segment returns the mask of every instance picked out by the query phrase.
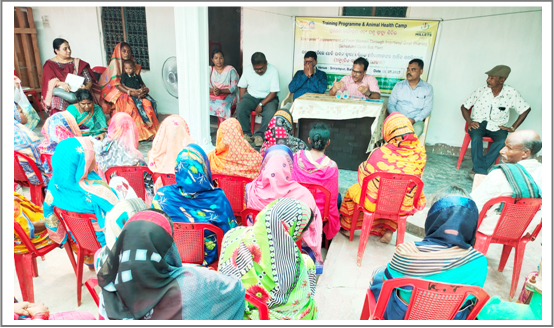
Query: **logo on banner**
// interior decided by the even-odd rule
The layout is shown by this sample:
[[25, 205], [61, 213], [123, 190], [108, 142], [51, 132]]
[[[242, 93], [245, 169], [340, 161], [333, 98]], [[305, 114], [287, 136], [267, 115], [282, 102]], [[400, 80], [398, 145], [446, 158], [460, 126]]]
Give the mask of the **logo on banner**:
[[313, 21], [298, 21], [297, 27], [300, 29], [312, 30], [315, 29], [315, 22]]
[[424, 30], [428, 29], [430, 26], [430, 25], [425, 22], [425, 24], [424, 22], [421, 26], [421, 29]]

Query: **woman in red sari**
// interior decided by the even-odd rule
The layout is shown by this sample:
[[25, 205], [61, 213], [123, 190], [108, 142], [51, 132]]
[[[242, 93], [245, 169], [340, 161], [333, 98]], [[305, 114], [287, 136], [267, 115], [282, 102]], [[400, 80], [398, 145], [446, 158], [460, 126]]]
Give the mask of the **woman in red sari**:
[[70, 91], [70, 86], [65, 82], [68, 74], [74, 74], [85, 78], [81, 87], [90, 91], [93, 95], [96, 104], [100, 102], [100, 89], [88, 63], [78, 58], [71, 57], [71, 49], [67, 41], [58, 37], [53, 42], [54, 52], [56, 56], [46, 61], [43, 67], [43, 78], [42, 85], [43, 91], [41, 96], [42, 100], [42, 106], [52, 115], [58, 112], [64, 111], [69, 105], [76, 102], [75, 93]]
[[[115, 46], [110, 63], [100, 78], [99, 83], [101, 90], [101, 105], [105, 114], [109, 115], [113, 115], [118, 112], [124, 112], [130, 115], [137, 127], [139, 132], [139, 141], [152, 140], [157, 132], [159, 125], [156, 114], [150, 101], [144, 97], [142, 100], [143, 108], [146, 116], [151, 120], [153, 126], [149, 127], [144, 123], [137, 107], [133, 101], [132, 96], [141, 98], [149, 92], [148, 88], [142, 91], [134, 91], [127, 88], [120, 82], [121, 75], [123, 71], [123, 61], [128, 60], [134, 60], [130, 46], [126, 42], [121, 42]], [[141, 66], [135, 63], [135, 74], [140, 75]]]

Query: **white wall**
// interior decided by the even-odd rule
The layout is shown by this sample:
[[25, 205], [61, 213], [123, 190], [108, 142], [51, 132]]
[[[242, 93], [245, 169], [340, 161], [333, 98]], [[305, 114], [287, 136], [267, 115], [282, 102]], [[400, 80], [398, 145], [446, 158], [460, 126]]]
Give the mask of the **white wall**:
[[[497, 65], [503, 64], [511, 67], [511, 74], [505, 83], [517, 89], [525, 100], [530, 104], [531, 112], [519, 129], [535, 129], [542, 137], [542, 13], [539, 7], [514, 7], [508, 8], [488, 7], [410, 7], [409, 18], [424, 18], [431, 19], [442, 18], [440, 34], [436, 44], [437, 49], [429, 82], [434, 86], [434, 103], [428, 136], [426, 140], [427, 144], [443, 143], [454, 146], [461, 146], [464, 134], [463, 129], [464, 123], [459, 107], [476, 88], [486, 85], [486, 71]], [[512, 110], [510, 124], [516, 120], [518, 114]]]
[[[37, 30], [37, 36], [42, 63], [54, 56], [52, 44], [54, 39], [60, 37], [69, 41], [72, 51], [72, 56], [82, 59], [89, 63], [91, 67], [107, 65], [103, 47], [101, 20], [100, 10], [96, 7], [33, 7], [33, 16]], [[167, 57], [176, 56], [175, 33], [175, 28], [173, 16], [173, 7], [146, 7], [146, 16], [149, 50], [150, 70], [145, 70], [141, 73], [144, 83], [150, 88], [150, 95], [158, 102], [158, 112], [164, 114], [178, 113], [178, 101], [166, 92], [162, 82], [161, 73], [162, 66]], [[49, 27], [43, 25], [42, 19], [44, 15], [48, 15]]]

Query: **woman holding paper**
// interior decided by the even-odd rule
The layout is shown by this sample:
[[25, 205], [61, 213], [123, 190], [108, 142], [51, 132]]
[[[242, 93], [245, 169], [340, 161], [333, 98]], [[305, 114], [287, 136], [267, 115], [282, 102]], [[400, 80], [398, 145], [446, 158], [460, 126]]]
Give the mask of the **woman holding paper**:
[[54, 52], [56, 56], [46, 61], [43, 67], [42, 98], [42, 104], [44, 108], [52, 114], [65, 110], [71, 104], [76, 102], [75, 92], [80, 88], [89, 90], [94, 97], [94, 102], [99, 103], [100, 90], [96, 82], [96, 80], [88, 63], [78, 58], [71, 57], [71, 49], [67, 41], [58, 37], [53, 42]]

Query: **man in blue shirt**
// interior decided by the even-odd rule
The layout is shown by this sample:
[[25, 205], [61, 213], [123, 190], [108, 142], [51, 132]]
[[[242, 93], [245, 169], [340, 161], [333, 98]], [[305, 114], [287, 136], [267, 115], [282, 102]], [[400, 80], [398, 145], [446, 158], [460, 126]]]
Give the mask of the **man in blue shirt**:
[[293, 101], [299, 97], [306, 93], [316, 93], [323, 94], [327, 88], [327, 76], [325, 72], [316, 69], [317, 61], [317, 54], [313, 51], [307, 51], [304, 57], [304, 69], [296, 72], [288, 87], [290, 92], [293, 93]]
[[406, 75], [406, 79], [396, 84], [393, 89], [387, 105], [388, 113], [399, 112], [407, 117], [413, 125], [415, 133], [418, 137], [422, 134], [424, 127], [423, 120], [430, 115], [433, 104], [433, 87], [428, 83], [420, 79], [424, 65], [423, 61], [419, 59], [412, 59], [409, 63]]

